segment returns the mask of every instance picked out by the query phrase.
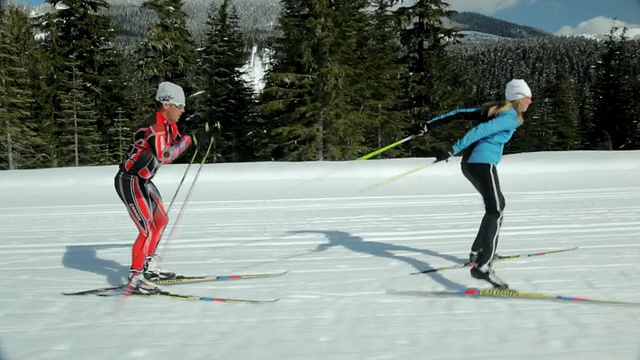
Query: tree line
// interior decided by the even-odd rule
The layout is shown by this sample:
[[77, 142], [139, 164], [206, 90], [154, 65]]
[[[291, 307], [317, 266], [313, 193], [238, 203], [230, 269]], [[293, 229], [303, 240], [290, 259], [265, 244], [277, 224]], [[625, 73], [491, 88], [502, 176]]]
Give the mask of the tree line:
[[[203, 8], [198, 14], [207, 14], [194, 37], [182, 0], [147, 0], [139, 7], [144, 17], [128, 21], [130, 29], [144, 27], [143, 34], [115, 25], [106, 0], [46, 0], [55, 10], [31, 17], [27, 9], [0, 0], [0, 169], [17, 169], [118, 164], [131, 140], [133, 131], [153, 112], [153, 96], [159, 81], [172, 81], [182, 86], [189, 97], [181, 128], [184, 134], [208, 124], [220, 123], [209, 162], [268, 161], [351, 160], [410, 135], [424, 121], [457, 107], [475, 107], [484, 102], [503, 99], [504, 84], [512, 78], [526, 79], [533, 91], [533, 103], [507, 152], [640, 148], [640, 104], [637, 100], [640, 93], [640, 41], [628, 38], [616, 28], [603, 40], [575, 37], [540, 36], [489, 41], [466, 41], [460, 31], [445, 24], [456, 14], [442, 0], [420, 0], [409, 6], [394, 0], [282, 0], [275, 25], [259, 46], [269, 66], [260, 92], [249, 84], [242, 70], [256, 41], [254, 27], [243, 26], [237, 6], [230, 0]], [[457, 123], [383, 153], [381, 157], [429, 156], [464, 133], [472, 124]]]

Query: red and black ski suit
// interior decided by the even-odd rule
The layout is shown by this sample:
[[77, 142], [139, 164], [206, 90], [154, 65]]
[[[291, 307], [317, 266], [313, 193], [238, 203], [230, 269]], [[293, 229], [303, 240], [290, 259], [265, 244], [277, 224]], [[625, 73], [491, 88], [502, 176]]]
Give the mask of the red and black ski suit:
[[179, 132], [176, 123], [168, 121], [161, 113], [157, 112], [151, 120], [151, 125], [137, 130], [134, 135], [134, 141], [120, 165], [119, 170], [115, 177], [115, 189], [120, 198], [126, 206], [131, 217], [138, 228], [139, 234], [132, 248], [132, 260], [131, 269], [142, 270], [146, 257], [154, 254], [159, 241], [168, 222], [168, 216], [163, 204], [161, 195], [151, 180], [155, 175], [161, 164], [171, 163], [188, 148], [192, 141], [190, 136], [182, 136]]

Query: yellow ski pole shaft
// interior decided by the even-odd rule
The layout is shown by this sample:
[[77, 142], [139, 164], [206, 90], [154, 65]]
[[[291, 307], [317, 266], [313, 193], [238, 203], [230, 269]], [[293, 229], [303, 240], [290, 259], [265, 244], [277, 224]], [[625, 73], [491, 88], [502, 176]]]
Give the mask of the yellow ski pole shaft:
[[369, 191], [390, 183], [399, 179], [426, 168], [427, 167], [431, 164], [435, 164], [436, 162], [434, 161], [430, 163], [429, 164], [420, 166], [408, 171], [398, 175], [389, 178], [379, 182], [371, 186], [366, 188], [365, 190]]
[[372, 152], [363, 156], [356, 160], [366, 160], [379, 154], [399, 145], [411, 140], [417, 137], [419, 135], [411, 135], [394, 143]]

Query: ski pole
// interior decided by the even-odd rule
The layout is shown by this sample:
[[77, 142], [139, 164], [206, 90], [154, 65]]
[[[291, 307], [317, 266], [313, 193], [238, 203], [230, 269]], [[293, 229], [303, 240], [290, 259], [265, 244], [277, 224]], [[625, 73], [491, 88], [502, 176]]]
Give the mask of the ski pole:
[[[173, 236], [176, 230], [178, 223], [182, 216], [195, 185], [197, 180], [209, 154], [213, 143], [215, 139], [211, 135], [209, 144], [207, 149], [201, 161], [193, 181], [187, 192], [185, 199], [180, 209], [169, 234], [166, 239], [163, 243], [162, 252], [163, 254], [165, 251], [166, 245]], [[207, 133], [209, 130], [209, 126], [206, 122], [205, 127]], [[198, 141], [196, 137], [195, 139], [196, 146]], [[159, 248], [156, 244], [156, 250]]]
[[198, 152], [196, 147], [196, 149], [189, 163], [186, 168], [185, 172], [183, 175], [175, 192], [167, 209], [167, 213], [169, 213], [175, 200], [182, 185], [188, 173], [191, 166], [195, 160], [196, 157]]
[[[169, 213], [175, 200], [182, 185], [188, 173], [191, 166], [194, 162], [196, 158], [198, 151], [198, 149], [196, 148], [192, 157], [185, 171], [173, 196], [167, 209], [167, 213]], [[202, 90], [201, 90], [189, 96], [189, 99], [190, 98], [201, 95], [206, 91]], [[195, 113], [185, 119], [186, 122], [198, 114], [197, 113]], [[208, 126], [208, 123], [205, 125]]]
[[365, 155], [357, 159], [358, 160], [366, 160], [379, 154], [392, 148], [418, 137], [422, 135], [411, 135], [409, 136], [404, 138], [392, 144], [386, 146], [382, 148]]
[[426, 165], [424, 165], [420, 166], [401, 174], [391, 177], [366, 188], [365, 190], [370, 191], [397, 180], [404, 177], [421, 170], [427, 167], [432, 164], [434, 164], [438, 161], [433, 161]]

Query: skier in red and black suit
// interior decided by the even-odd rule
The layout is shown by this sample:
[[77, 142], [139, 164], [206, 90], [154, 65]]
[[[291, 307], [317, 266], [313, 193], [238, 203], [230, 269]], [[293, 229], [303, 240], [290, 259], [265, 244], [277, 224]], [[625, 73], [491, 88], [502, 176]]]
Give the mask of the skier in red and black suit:
[[178, 85], [168, 82], [164, 82], [159, 85], [155, 99], [157, 103], [156, 112], [151, 118], [148, 125], [137, 130], [134, 136], [134, 141], [120, 165], [115, 180], [116, 191], [123, 202], [139, 230], [139, 234], [132, 247], [132, 260], [129, 277], [129, 289], [142, 293], [155, 293], [161, 290], [152, 281], [175, 278], [175, 273], [160, 271], [154, 254], [159, 241], [168, 222], [168, 216], [158, 190], [151, 180], [156, 174], [161, 164], [172, 163], [192, 144], [192, 136], [180, 134], [176, 123], [184, 112], [185, 100], [183, 89]]

